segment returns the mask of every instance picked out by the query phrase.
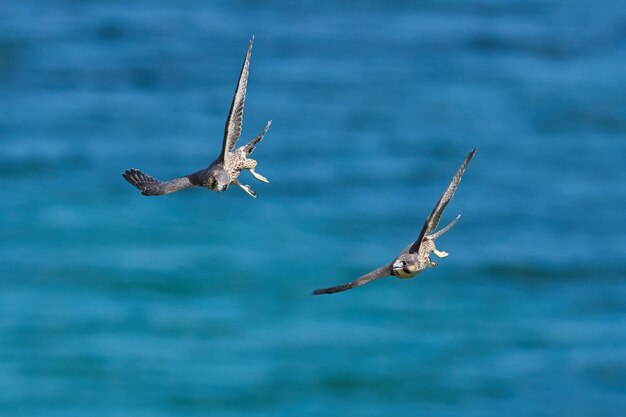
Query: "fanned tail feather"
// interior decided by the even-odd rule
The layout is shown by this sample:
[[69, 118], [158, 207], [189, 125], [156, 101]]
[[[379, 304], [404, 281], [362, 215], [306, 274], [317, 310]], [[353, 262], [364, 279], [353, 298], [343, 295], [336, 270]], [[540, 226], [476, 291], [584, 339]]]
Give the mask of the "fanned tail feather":
[[266, 134], [272, 123], [271, 119], [267, 123], [263, 130], [254, 139], [244, 146], [244, 148], [246, 155], [250, 155], [254, 150], [256, 145], [262, 140], [265, 134]]
[[460, 218], [461, 217], [460, 213], [452, 222], [437, 232], [427, 236], [428, 239], [435, 240], [444, 234], [452, 228]]

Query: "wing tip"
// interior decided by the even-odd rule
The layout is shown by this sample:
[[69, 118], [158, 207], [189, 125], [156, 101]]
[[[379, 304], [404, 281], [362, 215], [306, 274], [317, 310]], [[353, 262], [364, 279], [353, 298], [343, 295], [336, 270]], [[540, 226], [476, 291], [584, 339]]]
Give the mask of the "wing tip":
[[132, 176], [134, 175], [137, 170], [136, 170], [132, 168], [131, 169], [127, 169], [122, 173], [121, 174], [124, 179], [133, 185], [134, 185]]
[[330, 294], [336, 291], [332, 291], [337, 287], [329, 287], [325, 288], [317, 289], [311, 292], [312, 295], [317, 295]]
[[146, 196], [157, 195], [153, 189], [155, 185], [157, 185], [162, 182], [141, 171], [137, 169], [132, 168], [126, 170], [121, 174], [124, 179], [129, 183], [141, 191], [141, 194]]
[[342, 291], [344, 290], [334, 290], [334, 287], [330, 287], [332, 288], [327, 288], [314, 290], [311, 294], [314, 295], [320, 295], [331, 294]]
[[338, 285], [336, 286], [319, 289], [313, 291], [312, 294], [313, 295], [332, 294], [345, 291], [354, 288], [354, 287], [353, 283], [347, 283], [349, 284]]
[[330, 290], [333, 288], [331, 287], [329, 288], [323, 288], [312, 291], [311, 295], [320, 295], [333, 293], [332, 292], [328, 290]]

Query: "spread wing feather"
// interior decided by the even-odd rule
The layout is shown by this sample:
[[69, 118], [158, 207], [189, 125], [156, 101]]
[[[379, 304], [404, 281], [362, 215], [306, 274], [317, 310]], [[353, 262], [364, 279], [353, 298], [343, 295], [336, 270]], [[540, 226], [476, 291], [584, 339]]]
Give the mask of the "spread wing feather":
[[424, 238], [435, 230], [439, 224], [442, 215], [445, 209], [453, 197], [467, 166], [473, 157], [476, 150], [475, 147], [468, 155], [458, 170], [447, 188], [437, 203], [429, 216], [426, 220], [424, 225], [418, 238], [411, 246], [408, 251], [410, 253], [418, 252], [420, 246]]
[[140, 190], [142, 195], [149, 196], [155, 196], [167, 194], [191, 187], [199, 185], [197, 181], [197, 173], [167, 181], [161, 181], [137, 169], [130, 169], [121, 174], [128, 182]]
[[336, 286], [317, 290], [313, 291], [313, 295], [328, 294], [345, 291], [368, 283], [372, 281], [392, 274], [392, 262], [379, 268], [364, 275], [353, 281], [346, 284]]
[[222, 149], [219, 160], [223, 161], [226, 154], [232, 150], [240, 136], [242, 128], [244, 107], [246, 96], [247, 85], [249, 70], [249, 65], [254, 36], [250, 40], [247, 52], [240, 75], [228, 116], [226, 121]]

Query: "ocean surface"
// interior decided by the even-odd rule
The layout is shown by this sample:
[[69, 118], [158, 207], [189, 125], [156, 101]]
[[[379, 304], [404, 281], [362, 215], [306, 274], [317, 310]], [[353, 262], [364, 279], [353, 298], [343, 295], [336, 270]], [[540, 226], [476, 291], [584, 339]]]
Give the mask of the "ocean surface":
[[[92, 1], [4, 0], [0, 2], [0, 416], [64, 416], [470, 416], [625, 416], [626, 400], [626, 3], [622, 0], [570, 1], [456, 0], [330, 2], [253, 1]], [[205, 167], [219, 152], [225, 120], [250, 35], [255, 34], [242, 142], [254, 137], [271, 118], [272, 128], [253, 154], [269, 185], [241, 175], [259, 193], [256, 201], [234, 186], [221, 195], [199, 188], [157, 198], [143, 197], [119, 175], [132, 166], [164, 180]], [[437, 244], [451, 255], [412, 281], [387, 278], [335, 296], [310, 296], [313, 289], [344, 283], [387, 262], [418, 235], [424, 220], [471, 148], [479, 149], [442, 221], [463, 217]]]

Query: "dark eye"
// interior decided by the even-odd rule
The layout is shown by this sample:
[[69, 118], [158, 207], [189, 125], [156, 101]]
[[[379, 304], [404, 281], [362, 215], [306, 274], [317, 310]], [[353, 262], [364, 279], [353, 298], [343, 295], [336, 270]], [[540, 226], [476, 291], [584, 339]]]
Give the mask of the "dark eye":
[[407, 262], [405, 261], [401, 261], [401, 265], [404, 266], [408, 265], [407, 264]]

